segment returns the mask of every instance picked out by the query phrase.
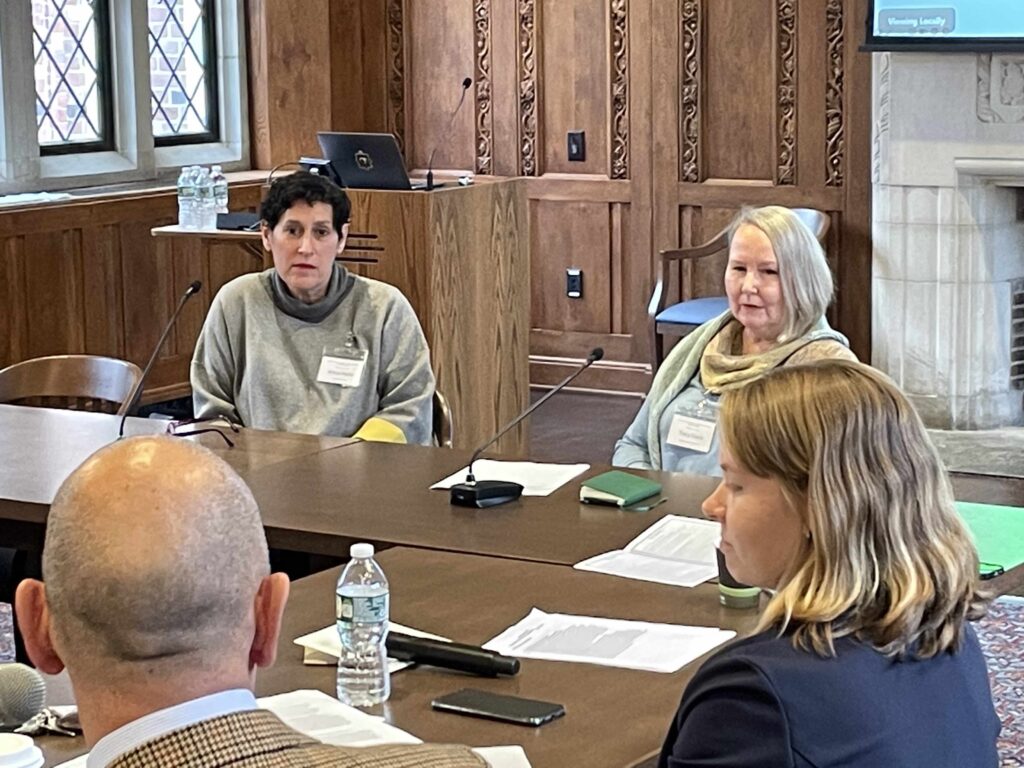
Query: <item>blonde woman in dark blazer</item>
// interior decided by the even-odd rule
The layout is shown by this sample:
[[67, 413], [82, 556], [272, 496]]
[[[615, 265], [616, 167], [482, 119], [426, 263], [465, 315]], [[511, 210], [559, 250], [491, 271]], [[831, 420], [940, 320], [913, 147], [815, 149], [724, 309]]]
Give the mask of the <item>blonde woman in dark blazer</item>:
[[754, 635], [725, 648], [704, 664], [688, 686], [663, 748], [661, 767], [767, 766], [871, 768], [882, 766], [996, 768], [998, 729], [982, 652], [969, 622], [983, 613], [975, 548], [956, 511], [948, 478], [916, 412], [898, 388], [882, 374], [858, 363], [831, 361], [778, 369], [724, 396], [721, 413], [723, 482], [703, 504], [705, 515], [722, 523], [722, 549], [729, 569], [738, 580], [774, 591]]

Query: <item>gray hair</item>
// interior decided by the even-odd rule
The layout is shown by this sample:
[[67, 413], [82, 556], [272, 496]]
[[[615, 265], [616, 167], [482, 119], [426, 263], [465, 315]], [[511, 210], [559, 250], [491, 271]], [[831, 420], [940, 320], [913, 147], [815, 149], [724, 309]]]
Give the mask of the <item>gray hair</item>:
[[767, 236], [777, 261], [783, 299], [784, 325], [779, 340], [784, 341], [802, 337], [822, 318], [833, 297], [834, 287], [832, 275], [823, 249], [814, 235], [793, 210], [780, 206], [767, 206], [758, 208], [743, 207], [729, 226], [729, 244], [740, 227], [747, 225], [757, 228]]
[[263, 578], [269, 573], [268, 550], [256, 502], [247, 486], [227, 464], [203, 447], [167, 436], [124, 439], [95, 453], [63, 483], [50, 510], [43, 556], [43, 574], [54, 634], [65, 651], [67, 663], [115, 675], [131, 674], [135, 668], [148, 674], [175, 674], [185, 663], [192, 669], [214, 668], [226, 648], [241, 647], [252, 634], [254, 598]]

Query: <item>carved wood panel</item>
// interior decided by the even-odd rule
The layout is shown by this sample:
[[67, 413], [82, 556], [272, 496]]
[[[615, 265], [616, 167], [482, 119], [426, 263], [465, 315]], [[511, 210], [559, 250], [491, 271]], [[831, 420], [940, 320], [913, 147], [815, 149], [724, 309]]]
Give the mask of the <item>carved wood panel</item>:
[[491, 57], [491, 0], [475, 0], [474, 6], [475, 58], [475, 103], [476, 157], [475, 168], [477, 173], [489, 174], [493, 172], [492, 144], [493, 140], [494, 124], [492, 108]]
[[518, 20], [519, 24], [518, 49], [518, 76], [520, 167], [520, 174], [526, 176], [538, 176], [537, 150], [538, 138], [538, 81], [539, 73], [538, 58], [539, 12], [535, 0], [518, 0]]

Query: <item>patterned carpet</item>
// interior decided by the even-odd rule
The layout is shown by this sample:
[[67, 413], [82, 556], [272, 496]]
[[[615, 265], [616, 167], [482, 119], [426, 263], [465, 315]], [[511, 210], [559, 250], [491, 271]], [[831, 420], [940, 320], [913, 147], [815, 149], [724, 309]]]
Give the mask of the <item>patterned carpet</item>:
[[1024, 597], [1003, 597], [994, 601], [987, 616], [975, 626], [987, 658], [993, 696], [1002, 725], [1002, 731], [999, 745], [1002, 768], [1024, 768], [1024, 649]]

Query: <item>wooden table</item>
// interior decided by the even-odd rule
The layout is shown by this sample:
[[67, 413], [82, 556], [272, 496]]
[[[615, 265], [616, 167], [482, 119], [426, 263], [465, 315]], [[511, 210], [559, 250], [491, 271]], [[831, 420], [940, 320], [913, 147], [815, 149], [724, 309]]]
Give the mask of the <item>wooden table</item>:
[[666, 502], [647, 512], [627, 512], [614, 507], [581, 504], [577, 499], [580, 479], [609, 469], [597, 465], [547, 497], [524, 497], [513, 503], [482, 510], [450, 505], [448, 491], [430, 490], [431, 485], [466, 465], [471, 452], [375, 443], [360, 443], [338, 451], [282, 462], [247, 479], [259, 504], [271, 547], [345, 556], [351, 540], [365, 540], [380, 545], [394, 545], [479, 554], [566, 565], [606, 551], [618, 549], [666, 514], [700, 516], [700, 504], [718, 483], [716, 478], [668, 473], [649, 473], [662, 485]]
[[[700, 662], [671, 675], [571, 663], [523, 660], [519, 676], [491, 680], [433, 668], [410, 669], [392, 676], [392, 695], [384, 710], [389, 721], [427, 741], [465, 743], [472, 745], [522, 744], [534, 768], [573, 766], [631, 766], [658, 752], [686, 684]], [[577, 571], [561, 566], [468, 555], [397, 548], [381, 553], [379, 559], [391, 583], [392, 620], [469, 643], [481, 644], [523, 617], [535, 606], [548, 611], [649, 621], [724, 627], [747, 635], [757, 622], [757, 611], [722, 609], [714, 585], [685, 589]], [[302, 651], [291, 640], [333, 622], [333, 597], [339, 569], [333, 569], [295, 582], [286, 611], [277, 664], [257, 677], [257, 693], [262, 696], [308, 687], [335, 694], [335, 667], [302, 666]], [[431, 699], [466, 686], [563, 703], [567, 716], [536, 729], [434, 712], [430, 707]], [[47, 737], [39, 741], [51, 760], [68, 759], [84, 749], [83, 741]]]
[[[464, 466], [470, 452], [250, 430], [243, 430], [234, 449], [227, 449], [215, 435], [203, 435], [199, 440], [226, 459], [250, 485], [259, 504], [270, 547], [345, 557], [352, 541], [363, 540], [382, 546], [407, 546], [567, 565], [606, 551], [618, 549], [666, 514], [700, 515], [700, 504], [718, 482], [715, 478], [672, 473], [648, 473], [662, 484], [667, 501], [648, 512], [627, 512], [615, 508], [578, 503], [578, 477], [548, 497], [525, 497], [514, 503], [483, 510], [450, 506], [447, 491], [429, 491], [430, 485]], [[18, 407], [0, 405], [0, 454], [13, 458], [0, 464], [0, 540], [7, 546], [41, 549], [49, 500], [65, 476], [92, 451], [115, 439], [117, 418], [111, 416]], [[957, 499], [1024, 506], [1024, 479], [953, 474]], [[985, 585], [1002, 594], [1024, 587], [1023, 564]], [[163, 428], [159, 422], [129, 419], [126, 433]], [[594, 466], [582, 478], [608, 469]], [[25, 495], [26, 486], [37, 495]]]
[[[41, 550], [49, 506], [63, 480], [91, 454], [117, 440], [120, 417], [87, 412], [0, 404], [0, 478], [0, 546]], [[315, 454], [355, 443], [352, 439], [243, 429], [237, 434], [224, 429], [236, 446], [230, 449], [216, 434], [206, 434], [193, 438], [219, 455], [244, 477], [252, 477], [275, 463]], [[125, 436], [164, 433], [167, 423], [160, 420], [129, 418], [125, 424]]]

